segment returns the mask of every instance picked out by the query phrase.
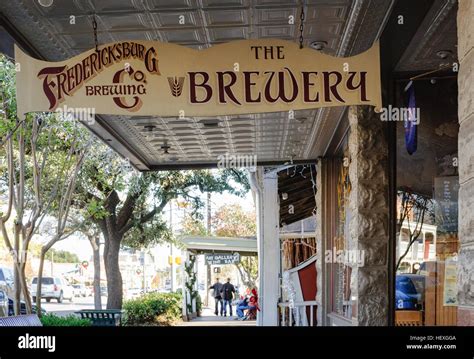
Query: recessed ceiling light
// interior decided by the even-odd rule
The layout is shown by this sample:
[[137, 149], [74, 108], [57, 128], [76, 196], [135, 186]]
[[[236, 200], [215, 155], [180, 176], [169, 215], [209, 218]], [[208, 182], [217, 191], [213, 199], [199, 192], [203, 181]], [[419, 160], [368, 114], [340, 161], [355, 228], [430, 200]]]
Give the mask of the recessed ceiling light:
[[149, 132], [153, 132], [153, 131], [156, 127], [157, 126], [151, 125], [145, 125], [144, 128]]
[[159, 147], [163, 150], [163, 154], [168, 155], [169, 153], [169, 149], [171, 148], [165, 140], [165, 143], [161, 146]]
[[449, 55], [450, 57], [452, 53], [450, 50], [440, 50], [436, 52], [436, 56], [442, 59], [446, 59]]
[[45, 7], [49, 7], [53, 4], [54, 0], [38, 0], [38, 2], [41, 6]]
[[209, 128], [214, 128], [219, 126], [219, 120], [217, 119], [204, 119], [200, 121], [201, 125], [202, 123], [204, 127]]
[[313, 41], [310, 43], [310, 47], [318, 51], [320, 51], [324, 49], [327, 45], [328, 43], [325, 41]]

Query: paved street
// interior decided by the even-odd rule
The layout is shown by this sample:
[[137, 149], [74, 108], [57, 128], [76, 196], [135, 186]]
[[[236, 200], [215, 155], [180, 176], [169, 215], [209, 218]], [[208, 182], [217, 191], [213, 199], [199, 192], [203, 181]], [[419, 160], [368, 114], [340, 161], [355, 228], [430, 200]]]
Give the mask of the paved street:
[[[76, 311], [83, 309], [94, 309], [94, 301], [93, 297], [75, 297], [71, 303], [67, 300], [64, 300], [63, 303], [58, 303], [53, 299], [49, 304], [43, 298], [42, 303], [42, 307], [49, 313], [53, 313], [60, 316], [66, 316], [72, 314]], [[102, 297], [102, 303], [104, 310], [107, 298], [107, 297]]]

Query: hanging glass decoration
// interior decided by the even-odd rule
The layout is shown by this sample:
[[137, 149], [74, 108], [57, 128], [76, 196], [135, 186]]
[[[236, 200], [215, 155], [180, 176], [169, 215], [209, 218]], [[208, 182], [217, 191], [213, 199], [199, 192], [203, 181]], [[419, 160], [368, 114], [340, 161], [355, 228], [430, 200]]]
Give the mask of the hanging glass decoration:
[[405, 112], [404, 126], [405, 130], [405, 143], [407, 151], [410, 155], [416, 152], [417, 148], [417, 134], [418, 120], [416, 117], [416, 108], [415, 97], [414, 84], [412, 83], [407, 89], [408, 93], [408, 111]]

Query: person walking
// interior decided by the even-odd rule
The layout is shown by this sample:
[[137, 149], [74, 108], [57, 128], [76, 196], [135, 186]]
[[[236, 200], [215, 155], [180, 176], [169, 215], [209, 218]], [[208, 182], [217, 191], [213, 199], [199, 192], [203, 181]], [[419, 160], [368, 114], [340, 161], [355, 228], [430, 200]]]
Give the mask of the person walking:
[[227, 282], [223, 285], [221, 290], [223, 302], [223, 315], [226, 316], [227, 312], [227, 303], [229, 306], [229, 313], [231, 317], [233, 315], [232, 308], [232, 301], [234, 296], [235, 290], [234, 286], [230, 283], [230, 278], [227, 278]]
[[213, 294], [215, 302], [215, 312], [214, 312], [216, 316], [219, 315], [219, 302], [220, 304], [220, 314], [222, 317], [223, 313], [223, 309], [222, 296], [221, 292], [222, 290], [223, 284], [219, 282], [219, 278], [216, 278], [216, 282], [209, 288], [213, 290]]

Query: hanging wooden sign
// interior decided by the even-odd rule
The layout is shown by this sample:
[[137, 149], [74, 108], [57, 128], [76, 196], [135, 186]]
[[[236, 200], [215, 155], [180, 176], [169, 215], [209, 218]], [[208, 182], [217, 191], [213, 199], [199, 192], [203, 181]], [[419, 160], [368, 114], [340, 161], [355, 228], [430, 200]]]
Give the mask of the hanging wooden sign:
[[46, 62], [29, 57], [16, 46], [15, 53], [17, 64], [17, 102], [19, 114], [38, 111], [54, 111], [66, 106], [70, 108], [93, 108], [96, 114], [174, 116], [178, 117], [226, 115], [285, 111], [349, 105], [370, 105], [381, 108], [381, 93], [379, 47], [378, 43], [364, 53], [348, 58], [338, 58], [329, 56], [308, 48], [300, 49], [297, 43], [273, 39], [269, 40], [244, 40], [217, 45], [205, 50], [197, 50], [173, 44], [147, 41], [125, 41], [100, 46], [98, 51], [93, 49], [62, 62]]
[[209, 254], [205, 254], [205, 260], [206, 264], [211, 265], [217, 265], [236, 264], [240, 262], [240, 254], [238, 253], [222, 253], [218, 254], [214, 253], [207, 253]]

